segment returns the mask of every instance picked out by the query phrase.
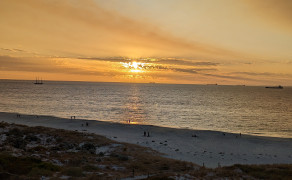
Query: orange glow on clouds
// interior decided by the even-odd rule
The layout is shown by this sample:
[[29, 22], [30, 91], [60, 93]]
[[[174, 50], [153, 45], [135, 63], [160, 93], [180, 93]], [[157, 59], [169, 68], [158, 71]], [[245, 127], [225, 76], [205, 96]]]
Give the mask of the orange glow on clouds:
[[211, 84], [281, 85], [292, 85], [292, 44], [291, 1], [266, 0], [265, 2], [259, 0], [217, 1], [195, 1], [191, 0], [173, 1], [146, 1], [142, 3], [134, 0], [122, 1], [84, 0], [49, 1], [44, 0], [1, 0], [0, 8], [0, 79], [21, 79], [34, 80], [37, 75], [46, 80], [89, 81], [107, 82], [166, 83]]
[[145, 64], [145, 63], [138, 62], [132, 61], [134, 62], [127, 62], [129, 63], [121, 62], [121, 63], [124, 68], [126, 68], [126, 70], [132, 72], [136, 73], [145, 72], [143, 71]]

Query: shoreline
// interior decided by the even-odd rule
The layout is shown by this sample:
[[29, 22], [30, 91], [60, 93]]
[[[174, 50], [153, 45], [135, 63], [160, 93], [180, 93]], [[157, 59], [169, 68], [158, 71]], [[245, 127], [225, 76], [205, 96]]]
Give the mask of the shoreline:
[[[292, 164], [292, 138], [287, 138], [271, 137], [247, 135], [243, 134], [226, 133], [217, 131], [202, 130], [179, 129], [149, 125], [129, 124], [125, 124], [93, 120], [79, 119], [69, 119], [50, 116], [22, 115], [18, 118], [16, 113], [0, 112], [0, 121], [11, 123], [21, 124], [31, 126], [41, 126], [83, 132], [93, 133], [107, 137], [116, 141], [140, 145], [145, 147], [149, 147], [162, 153], [164, 157], [180, 160], [192, 162], [199, 165], [214, 168], [220, 166], [227, 166], [235, 164]], [[144, 136], [144, 131], [150, 134], [150, 137]], [[87, 127], [86, 122], [89, 124]]]

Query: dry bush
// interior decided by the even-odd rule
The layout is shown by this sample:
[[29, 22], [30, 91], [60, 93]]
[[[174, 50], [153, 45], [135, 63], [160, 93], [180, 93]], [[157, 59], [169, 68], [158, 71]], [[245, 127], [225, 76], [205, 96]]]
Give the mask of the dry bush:
[[292, 179], [292, 164], [275, 164], [273, 165], [235, 165], [228, 167], [223, 167], [222, 169], [227, 171], [228, 172], [233, 172], [237, 169], [240, 169], [244, 174], [260, 179], [288, 179]]

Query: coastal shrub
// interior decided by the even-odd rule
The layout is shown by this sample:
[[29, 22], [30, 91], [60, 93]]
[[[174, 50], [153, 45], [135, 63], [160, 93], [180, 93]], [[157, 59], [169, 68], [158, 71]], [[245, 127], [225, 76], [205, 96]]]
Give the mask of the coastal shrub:
[[49, 174], [49, 171], [53, 172], [58, 171], [61, 169], [57, 166], [47, 162], [43, 162], [40, 160], [35, 158], [27, 157], [15, 157], [8, 154], [0, 154], [0, 165], [2, 172], [7, 172], [12, 174], [23, 175], [29, 175], [27, 174], [36, 175], [38, 171], [39, 172], [48, 172]]
[[63, 142], [63, 139], [60, 137], [56, 137], [56, 142], [59, 143]]
[[3, 179], [4, 180], [8, 180], [19, 179], [18, 176], [19, 175], [15, 175], [10, 173], [4, 172], [1, 170], [0, 177], [1, 180]]
[[99, 168], [95, 166], [91, 165], [86, 165], [81, 168], [85, 171], [90, 171], [88, 172], [95, 171], [99, 170]]
[[23, 137], [23, 132], [18, 128], [13, 128], [9, 130], [6, 134], [8, 136]]
[[188, 171], [193, 169], [193, 164], [191, 163], [186, 162], [182, 161], [181, 164], [181, 171]]
[[85, 143], [84, 145], [83, 143], [82, 149], [89, 150], [94, 149], [95, 151], [95, 147], [93, 143]]
[[96, 150], [96, 148], [94, 144], [92, 143], [86, 143], [81, 147], [82, 149], [82, 150], [92, 154], [95, 154]]
[[96, 180], [111, 179], [122, 179], [120, 177], [114, 178], [115, 177], [108, 178], [104, 178], [109, 174], [105, 173], [100, 173], [102, 174], [91, 174], [86, 177], [86, 180]]
[[46, 141], [46, 143], [51, 143], [52, 142], [52, 138], [47, 138]]
[[28, 176], [32, 177], [39, 176], [52, 176], [53, 174], [53, 172], [49, 170], [37, 168], [38, 167], [33, 167], [35, 168], [32, 168], [30, 172], [29, 171]]
[[152, 176], [146, 179], [151, 180], [175, 180], [175, 178], [168, 177], [170, 176], [168, 175], [155, 175], [157, 176]]
[[28, 143], [21, 138], [23, 137], [19, 137], [9, 136], [6, 141], [10, 143], [9, 144], [15, 148], [22, 149], [24, 149], [26, 146], [27, 144]]
[[43, 146], [39, 145], [37, 146], [30, 149], [30, 150], [39, 152], [37, 151], [43, 151], [47, 150], [47, 148]]
[[143, 164], [147, 165], [152, 164], [152, 163], [153, 162], [149, 161], [145, 160], [147, 161], [143, 161]]
[[65, 175], [75, 177], [82, 177], [84, 176], [83, 171], [81, 168], [77, 167], [72, 167], [65, 169], [63, 172]]
[[77, 167], [81, 165], [82, 164], [82, 160], [81, 159], [73, 158], [75, 159], [71, 159], [68, 161], [68, 165], [71, 166]]
[[120, 161], [128, 161], [129, 159], [129, 157], [125, 155], [119, 155], [118, 158]]
[[54, 146], [50, 148], [50, 151], [60, 151], [62, 149], [58, 146]]
[[5, 122], [1, 122], [0, 124], [0, 128], [6, 128], [8, 125], [9, 124]]
[[192, 176], [200, 178], [203, 177], [207, 176], [207, 175], [210, 171], [210, 170], [204, 167], [201, 167], [193, 173], [191, 173]]
[[60, 167], [51, 163], [47, 162], [41, 162], [35, 165], [35, 166], [40, 169], [43, 169], [51, 171], [59, 171], [60, 169]]
[[247, 174], [256, 178], [263, 179], [292, 179], [292, 166], [290, 165], [277, 164], [273, 165], [235, 165], [230, 167], [235, 167], [240, 169]]
[[59, 144], [59, 149], [66, 150], [74, 148], [74, 145], [70, 143], [64, 142]]
[[40, 138], [37, 137], [37, 136], [30, 134], [28, 134], [25, 138], [26, 141], [32, 142], [36, 142], [36, 141], [40, 142]]
[[162, 164], [159, 169], [160, 170], [169, 170], [170, 168], [168, 164]]
[[[216, 176], [219, 177], [232, 177], [234, 178], [243, 175], [241, 174], [240, 174], [234, 170], [228, 169], [230, 170], [223, 168], [217, 168], [216, 170], [215, 168]], [[215, 177], [215, 174], [214, 175]]]
[[129, 159], [130, 158], [126, 155], [121, 154], [111, 153], [110, 156], [116, 158], [120, 161], [128, 161]]

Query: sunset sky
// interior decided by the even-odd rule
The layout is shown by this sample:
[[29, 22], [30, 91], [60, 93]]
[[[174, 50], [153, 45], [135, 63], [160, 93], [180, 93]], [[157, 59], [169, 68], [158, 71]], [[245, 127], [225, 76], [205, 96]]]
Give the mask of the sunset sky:
[[292, 0], [286, 0], [124, 0], [0, 0], [0, 79], [19, 79], [34, 80], [37, 76], [47, 80], [85, 81], [110, 82], [135, 82], [144, 83], [153, 82], [160, 83], [217, 84], [248, 85], [292, 85]]

